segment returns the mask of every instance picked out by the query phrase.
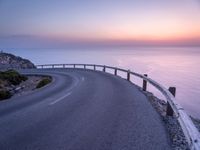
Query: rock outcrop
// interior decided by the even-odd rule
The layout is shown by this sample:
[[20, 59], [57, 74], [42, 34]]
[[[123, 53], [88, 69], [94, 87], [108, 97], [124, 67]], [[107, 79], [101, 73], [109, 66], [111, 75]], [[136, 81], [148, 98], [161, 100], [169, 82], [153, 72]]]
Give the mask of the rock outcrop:
[[0, 70], [15, 69], [15, 68], [18, 69], [27, 69], [36, 68], [34, 64], [30, 61], [26, 59], [24, 59], [18, 56], [16, 56], [12, 54], [1, 52], [0, 53]]

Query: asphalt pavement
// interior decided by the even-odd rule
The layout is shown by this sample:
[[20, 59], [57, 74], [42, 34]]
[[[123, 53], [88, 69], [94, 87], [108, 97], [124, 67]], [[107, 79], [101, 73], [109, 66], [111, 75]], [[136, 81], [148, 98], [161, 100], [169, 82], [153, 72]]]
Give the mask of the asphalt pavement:
[[161, 118], [154, 109], [144, 94], [138, 90], [136, 86], [120, 77], [98, 71], [93, 71], [81, 69], [36, 69], [34, 70], [23, 70], [22, 72], [26, 74], [38, 74], [51, 75], [53, 79], [52, 83], [43, 88], [34, 91], [18, 97], [14, 97], [9, 100], [0, 102], [0, 150], [167, 150], [171, 149], [169, 137]]

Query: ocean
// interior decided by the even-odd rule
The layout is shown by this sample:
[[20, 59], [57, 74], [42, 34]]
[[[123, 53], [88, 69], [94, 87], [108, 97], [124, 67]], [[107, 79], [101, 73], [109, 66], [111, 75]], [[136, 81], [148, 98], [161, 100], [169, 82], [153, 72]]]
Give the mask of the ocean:
[[[185, 109], [188, 114], [194, 116], [192, 117], [200, 118], [200, 47], [119, 47], [115, 48], [107, 47], [99, 47], [95, 48], [88, 48], [90, 49], [83, 48], [52, 49], [4, 49], [4, 52], [8, 52], [29, 59], [36, 64], [68, 63], [83, 63], [100, 64], [114, 66], [122, 68], [129, 69], [132, 71], [143, 74], [148, 74], [149, 77], [155, 80], [163, 85], [167, 88], [173, 86], [177, 88], [176, 99], [181, 106]], [[147, 86], [149, 90], [155, 93], [156, 96], [163, 99], [157, 90], [150, 86]], [[142, 81], [136, 78], [132, 77], [132, 81], [137, 84], [141, 86]]]

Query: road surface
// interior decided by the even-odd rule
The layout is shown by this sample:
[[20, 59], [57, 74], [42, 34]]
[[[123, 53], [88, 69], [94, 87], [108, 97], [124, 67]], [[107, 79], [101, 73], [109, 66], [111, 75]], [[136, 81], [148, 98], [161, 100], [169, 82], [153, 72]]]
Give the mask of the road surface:
[[160, 117], [152, 107], [145, 96], [131, 83], [119, 77], [107, 73], [96, 71], [88, 71], [81, 69], [45, 69], [43, 70], [26, 70], [22, 73], [43, 74], [51, 75], [53, 78], [53, 82], [41, 89], [32, 92], [21, 97], [14, 97], [9, 100], [0, 102], [0, 150], [166, 150], [171, 149], [169, 138], [163, 123]]

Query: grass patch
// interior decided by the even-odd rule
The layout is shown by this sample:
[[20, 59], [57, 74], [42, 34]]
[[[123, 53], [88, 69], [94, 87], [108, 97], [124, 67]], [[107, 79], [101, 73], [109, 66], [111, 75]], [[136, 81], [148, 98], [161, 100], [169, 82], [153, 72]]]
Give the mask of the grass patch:
[[0, 78], [1, 80], [5, 80], [9, 82], [10, 84], [17, 85], [21, 83], [22, 81], [26, 81], [28, 78], [25, 76], [18, 73], [17, 71], [13, 70], [7, 70], [9, 71], [1, 72], [0, 73]]
[[51, 82], [52, 79], [50, 78], [45, 78], [43, 79], [38, 83], [36, 87], [37, 89], [43, 87]]
[[0, 100], [4, 100], [10, 98], [12, 96], [10, 92], [6, 90], [0, 90]]

